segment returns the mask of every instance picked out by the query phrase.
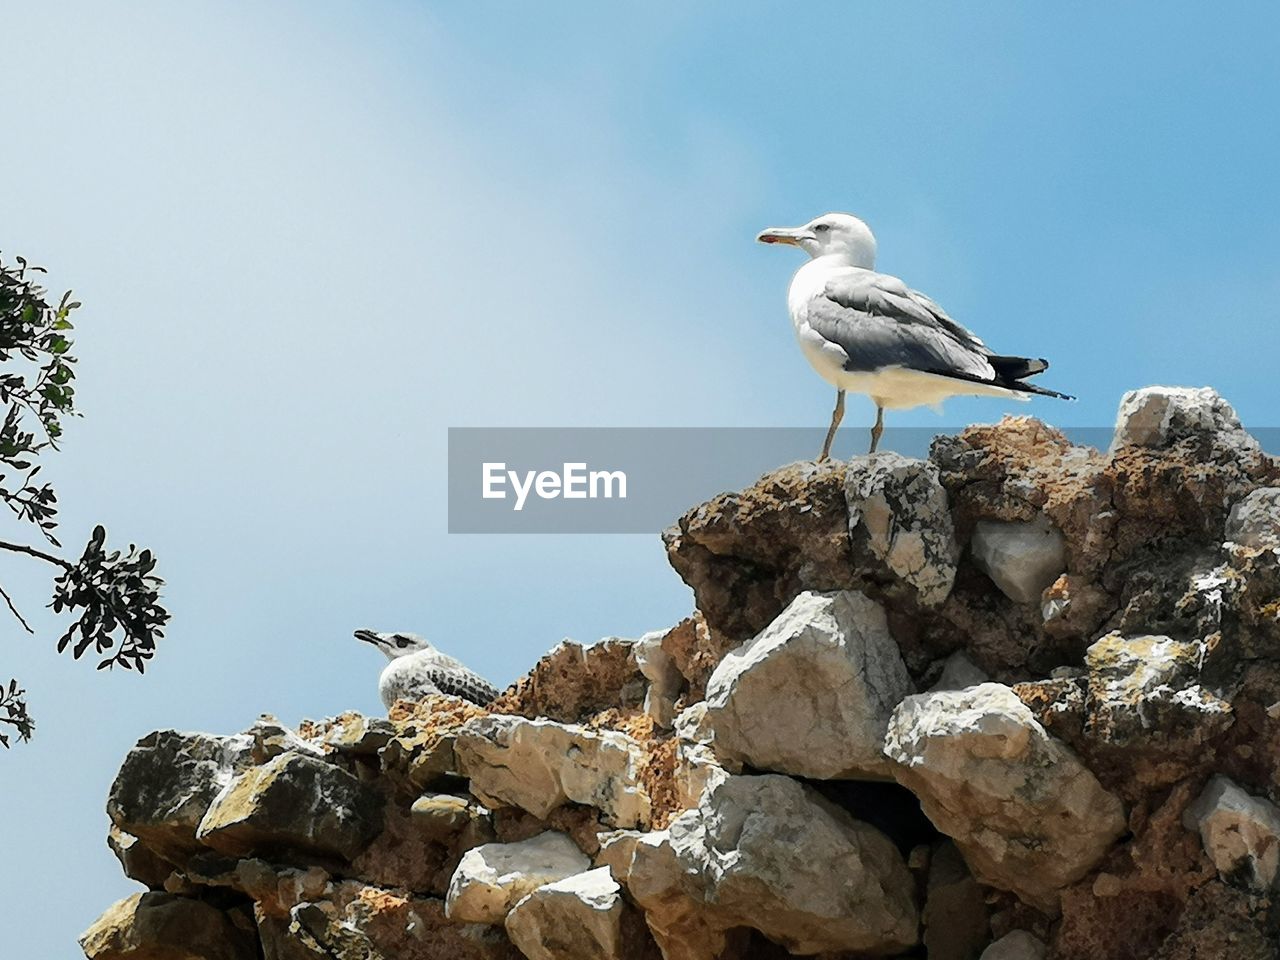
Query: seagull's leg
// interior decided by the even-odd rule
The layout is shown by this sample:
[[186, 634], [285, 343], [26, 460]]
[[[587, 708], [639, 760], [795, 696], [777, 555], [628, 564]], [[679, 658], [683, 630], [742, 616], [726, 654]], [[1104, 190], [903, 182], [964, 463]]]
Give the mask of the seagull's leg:
[[878, 444], [883, 432], [883, 414], [884, 410], [883, 406], [877, 404], [877, 419], [871, 431], [871, 443], [869, 453], [875, 453], [877, 449]]
[[844, 412], [845, 390], [838, 388], [836, 403], [832, 415], [831, 423], [818, 461], [823, 461], [828, 459], [831, 446], [839, 425], [843, 417]]

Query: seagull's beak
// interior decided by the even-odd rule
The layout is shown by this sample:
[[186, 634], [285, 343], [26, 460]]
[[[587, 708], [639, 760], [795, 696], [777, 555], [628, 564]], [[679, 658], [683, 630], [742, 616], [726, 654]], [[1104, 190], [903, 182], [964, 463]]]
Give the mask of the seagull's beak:
[[374, 631], [366, 629], [359, 629], [354, 632], [354, 638], [376, 645], [378, 644], [377, 636]]
[[799, 246], [804, 239], [817, 239], [813, 233], [804, 227], [798, 228], [769, 228], [761, 232], [757, 238], [758, 242], [773, 244], [783, 244]]

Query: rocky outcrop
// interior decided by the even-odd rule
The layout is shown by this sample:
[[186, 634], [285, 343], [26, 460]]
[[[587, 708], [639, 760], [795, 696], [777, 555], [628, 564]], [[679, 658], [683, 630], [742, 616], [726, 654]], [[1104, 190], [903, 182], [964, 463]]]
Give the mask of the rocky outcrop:
[[899, 953], [916, 942], [918, 919], [912, 880], [898, 851], [879, 831], [826, 804], [814, 791], [785, 776], [729, 776], [706, 791], [696, 808], [679, 816], [667, 830], [646, 834], [614, 835], [600, 855], [639, 905], [663, 955], [670, 960], [711, 960], [724, 952], [730, 930], [752, 928], [798, 955], [840, 950], [882, 954]]
[[384, 719], [349, 714], [291, 729], [269, 717], [233, 737], [156, 731], [130, 751], [108, 796], [111, 850], [146, 891], [112, 906], [81, 941], [89, 958], [264, 960], [508, 960], [752, 960], [804, 954], [839, 960], [880, 955], [955, 960], [1189, 960], [1202, 957], [1278, 960], [1280, 949], [1280, 471], [1214, 391], [1150, 387], [1125, 396], [1108, 450], [1080, 446], [1035, 419], [1017, 418], [939, 438], [922, 461], [883, 452], [843, 463], [795, 463], [692, 509], [663, 535], [671, 563], [692, 590], [696, 608], [685, 621], [638, 638], [559, 644], [487, 708], [442, 696], [395, 705]]
[[919, 798], [929, 820], [954, 841], [977, 878], [1011, 892], [1047, 912], [1057, 912], [1057, 893], [1095, 866], [1126, 827], [1122, 806], [1066, 748], [1052, 738], [1012, 690], [1000, 684], [988, 683], [964, 689], [907, 697], [894, 712], [885, 741], [885, 752], [895, 763], [894, 775]]
[[445, 902], [447, 916], [462, 921], [481, 923], [502, 924], [517, 902], [542, 886], [586, 871], [591, 862], [566, 835], [548, 831], [519, 842], [485, 844], [464, 854], [452, 878]]
[[755, 640], [726, 655], [709, 680], [700, 729], [721, 764], [739, 771], [743, 767], [827, 779], [882, 775], [887, 765], [883, 752], [884, 732], [894, 707], [914, 688], [879, 605], [855, 591], [800, 594]]

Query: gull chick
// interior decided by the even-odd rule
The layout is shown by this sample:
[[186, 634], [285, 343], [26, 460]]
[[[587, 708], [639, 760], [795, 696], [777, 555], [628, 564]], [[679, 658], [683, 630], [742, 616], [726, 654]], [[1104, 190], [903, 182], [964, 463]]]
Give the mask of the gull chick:
[[379, 691], [383, 704], [389, 709], [399, 699], [414, 701], [432, 694], [445, 694], [461, 698], [482, 706], [486, 705], [498, 695], [498, 689], [454, 658], [437, 650], [425, 639], [415, 634], [399, 632], [376, 632], [365, 628], [354, 632], [355, 637], [376, 647], [384, 653], [391, 662], [383, 669], [379, 679]]
[[817, 372], [837, 389], [836, 404], [819, 460], [826, 459], [843, 414], [846, 390], [869, 395], [878, 408], [871, 434], [870, 452], [875, 452], [883, 430], [883, 410], [929, 405], [938, 410], [947, 397], [961, 395], [1003, 396], [1026, 400], [1031, 393], [1070, 400], [1074, 398], [1024, 381], [1048, 368], [1047, 360], [994, 354], [977, 336], [950, 318], [934, 301], [892, 276], [875, 272], [876, 241], [869, 227], [857, 217], [843, 213], [827, 213], [798, 228], [769, 228], [757, 235], [760, 242], [801, 247], [811, 259], [796, 272], [788, 292], [788, 309], [803, 353]]

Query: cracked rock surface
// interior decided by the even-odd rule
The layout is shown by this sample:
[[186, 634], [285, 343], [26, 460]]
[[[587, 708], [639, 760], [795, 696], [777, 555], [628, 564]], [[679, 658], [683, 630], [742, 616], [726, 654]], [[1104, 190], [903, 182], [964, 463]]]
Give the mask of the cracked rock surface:
[[1085, 447], [1024, 416], [937, 438], [923, 461], [883, 453], [846, 462], [794, 463], [688, 510], [662, 537], [671, 565], [692, 591], [694, 609], [675, 626], [590, 644], [531, 637], [529, 670], [487, 708], [440, 695], [394, 705], [383, 718], [348, 712], [292, 728], [269, 716], [234, 736], [161, 730], [143, 736], [124, 759], [107, 799], [109, 847], [140, 892], [110, 907], [80, 941], [92, 960], [778, 960], [782, 957], [1105, 960], [1280, 960], [1280, 469], [1243, 427], [1225, 399], [1208, 388], [1149, 387], [1125, 395], [1108, 449]]

